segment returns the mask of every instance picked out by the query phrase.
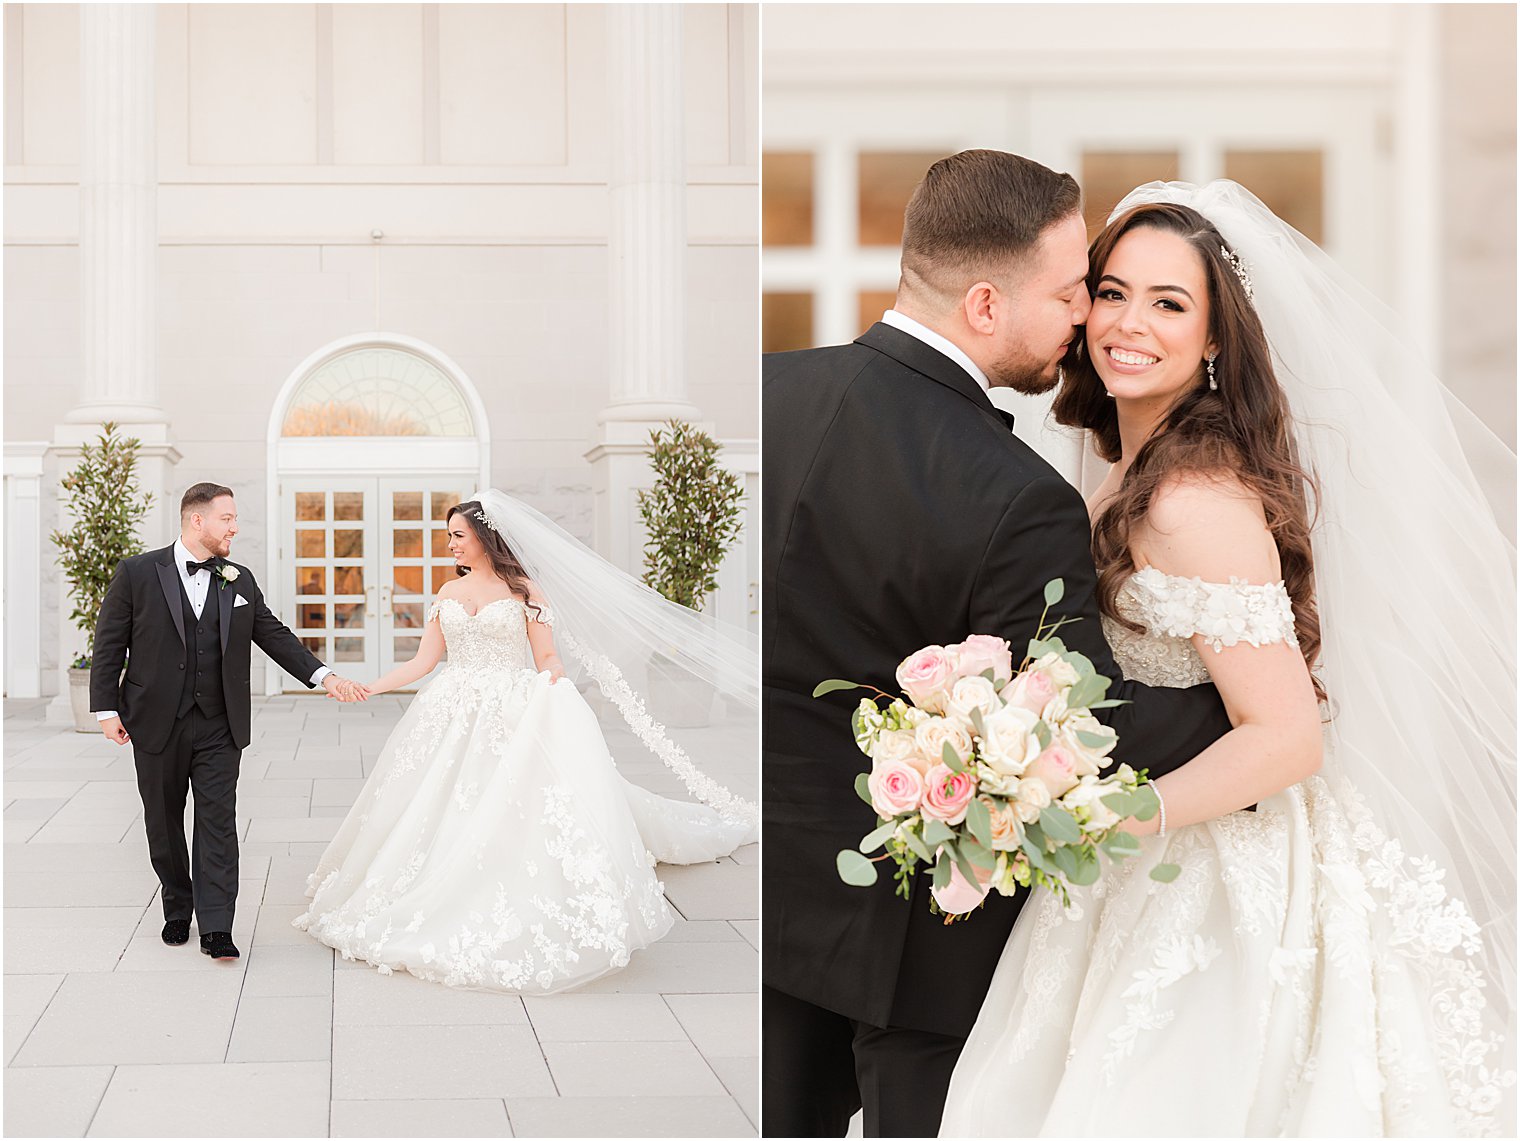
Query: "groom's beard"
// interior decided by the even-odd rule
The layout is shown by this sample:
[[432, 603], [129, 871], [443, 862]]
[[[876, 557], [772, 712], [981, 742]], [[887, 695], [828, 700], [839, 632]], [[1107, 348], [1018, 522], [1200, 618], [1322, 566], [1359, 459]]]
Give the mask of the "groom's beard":
[[1037, 395], [1049, 392], [1057, 385], [1060, 374], [1060, 361], [1038, 360], [1020, 352], [996, 362], [988, 372], [989, 383], [994, 387], [1006, 387], [1022, 394]]

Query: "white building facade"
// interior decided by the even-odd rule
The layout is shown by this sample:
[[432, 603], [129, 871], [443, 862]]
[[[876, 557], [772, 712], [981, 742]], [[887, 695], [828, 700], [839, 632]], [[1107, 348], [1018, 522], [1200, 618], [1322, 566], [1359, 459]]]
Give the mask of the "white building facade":
[[[1324, 248], [1396, 312], [1407, 336], [1424, 350], [1447, 385], [1513, 449], [1516, 411], [1516, 11], [1514, 5], [1220, 4], [1004, 4], [780, 5], [766, 8], [764, 51], [764, 342], [776, 350], [852, 340], [889, 306], [897, 283], [901, 211], [923, 170], [938, 157], [972, 146], [1025, 154], [1081, 180], [1094, 229], [1129, 188], [1152, 179], [1235, 178]], [[1040, 429], [1048, 402], [1004, 392], [1027, 440], [1069, 471], [1077, 445]], [[1490, 494], [1507, 498], [1513, 518], [1513, 475], [1502, 472]]]
[[[117, 420], [142, 441], [143, 486], [156, 498], [143, 538], [150, 549], [173, 538], [182, 489], [204, 479], [233, 487], [241, 518], [233, 556], [254, 568], [272, 608], [339, 672], [367, 678], [412, 655], [431, 593], [452, 572], [442, 540], [445, 510], [478, 486], [497, 485], [541, 508], [613, 562], [638, 573], [643, 545], [635, 494], [651, 480], [643, 456], [649, 430], [670, 415], [697, 422], [725, 444], [724, 461], [745, 478], [747, 520], [758, 513], [758, 13], [753, 5], [286, 4], [44, 5], [5, 5], [5, 683], [8, 696], [58, 695], [66, 662], [81, 647], [46, 533], [62, 523], [58, 482], [103, 420]], [[753, 627], [758, 527], [751, 525], [723, 568], [713, 611]], [[255, 693], [297, 687], [256, 654]]]

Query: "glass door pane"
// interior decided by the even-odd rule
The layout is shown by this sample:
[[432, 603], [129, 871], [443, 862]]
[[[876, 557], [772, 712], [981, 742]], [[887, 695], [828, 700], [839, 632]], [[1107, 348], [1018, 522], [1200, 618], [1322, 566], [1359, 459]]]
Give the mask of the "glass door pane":
[[384, 478], [380, 482], [380, 580], [379, 639], [383, 673], [411, 659], [418, 650], [427, 612], [440, 586], [456, 576], [453, 560], [447, 549], [447, 512], [468, 494], [468, 482], [455, 477], [423, 477]]
[[[281, 572], [284, 577], [284, 620], [313, 654], [341, 675], [370, 681], [379, 676], [380, 666], [375, 609], [377, 599], [376, 520], [377, 480], [360, 478], [337, 481], [312, 477], [282, 479], [284, 532], [280, 545]], [[281, 688], [289, 692], [305, 691], [295, 679], [284, 678]]]

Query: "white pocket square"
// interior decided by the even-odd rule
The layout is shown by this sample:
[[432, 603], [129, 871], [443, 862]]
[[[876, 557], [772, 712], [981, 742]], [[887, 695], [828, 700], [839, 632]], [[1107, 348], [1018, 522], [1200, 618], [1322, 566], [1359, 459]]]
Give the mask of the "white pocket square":
[[240, 595], [236, 596], [233, 606], [235, 610], [238, 607], [249, 605], [247, 599]]

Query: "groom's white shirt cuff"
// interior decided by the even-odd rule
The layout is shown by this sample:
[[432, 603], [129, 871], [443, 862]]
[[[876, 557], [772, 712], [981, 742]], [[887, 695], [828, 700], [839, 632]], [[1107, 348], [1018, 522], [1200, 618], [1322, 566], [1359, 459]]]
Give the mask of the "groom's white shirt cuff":
[[942, 353], [957, 363], [974, 379], [984, 392], [990, 392], [990, 383], [985, 375], [964, 351], [946, 338], [911, 318], [895, 310], [888, 310], [883, 313], [881, 321], [910, 335]]

